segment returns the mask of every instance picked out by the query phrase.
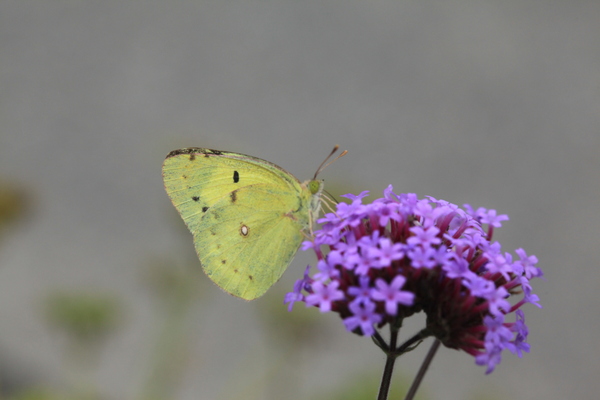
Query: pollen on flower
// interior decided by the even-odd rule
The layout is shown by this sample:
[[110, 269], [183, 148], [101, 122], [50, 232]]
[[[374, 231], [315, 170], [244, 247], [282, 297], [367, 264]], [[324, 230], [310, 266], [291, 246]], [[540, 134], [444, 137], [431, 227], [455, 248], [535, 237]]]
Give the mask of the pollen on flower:
[[[327, 214], [318, 221], [323, 227], [314, 232], [314, 239], [303, 243], [303, 250], [313, 249], [317, 257], [316, 270], [312, 275], [310, 266], [285, 299], [290, 308], [297, 301], [319, 308], [321, 312], [334, 312], [340, 315], [347, 330], [360, 335], [372, 335], [386, 324], [401, 326], [403, 319], [421, 311], [427, 315], [426, 331], [447, 347], [462, 350], [474, 357], [477, 364], [486, 366], [489, 374], [501, 360], [501, 353], [506, 349], [520, 356], [529, 351], [528, 330], [521, 307], [527, 303], [538, 305], [539, 297], [532, 292], [530, 280], [544, 275], [537, 265], [538, 259], [521, 249], [515, 250], [517, 257], [502, 251], [500, 243], [492, 242], [493, 230], [509, 217], [480, 207], [476, 211], [468, 205], [463, 209], [449, 202], [429, 197], [420, 200], [415, 194], [395, 194], [391, 185], [384, 192], [384, 197], [366, 205], [362, 202], [369, 192], [346, 196], [352, 203], [338, 203], [336, 212]], [[510, 314], [514, 314], [513, 322], [508, 321]]]

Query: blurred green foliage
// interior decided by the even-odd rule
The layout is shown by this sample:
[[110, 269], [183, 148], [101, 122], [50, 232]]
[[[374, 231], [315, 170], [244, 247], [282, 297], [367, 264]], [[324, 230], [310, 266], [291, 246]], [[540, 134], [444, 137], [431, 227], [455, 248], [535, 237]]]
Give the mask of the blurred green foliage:
[[113, 296], [102, 294], [96, 294], [85, 292], [60, 292], [49, 295], [45, 303], [45, 315], [50, 324], [69, 335], [74, 341], [84, 345], [92, 345], [97, 341], [106, 337], [117, 325], [120, 312], [120, 305]]
[[92, 395], [85, 395], [80, 393], [75, 395], [60, 393], [53, 389], [31, 388], [17, 394], [13, 396], [7, 398], [3, 398], [3, 400], [99, 400], [98, 396]]
[[161, 400], [175, 398], [179, 387], [189, 365], [190, 359], [189, 350], [191, 346], [190, 339], [192, 333], [189, 325], [192, 314], [203, 292], [201, 289], [200, 268], [196, 265], [169, 262], [168, 260], [154, 260], [144, 271], [143, 280], [157, 301], [159, 314], [159, 324], [156, 328], [156, 335], [153, 346], [148, 352], [148, 362], [146, 366], [146, 377], [136, 397], [140, 400]]
[[24, 391], [16, 395], [7, 398], [4, 400], [68, 400], [56, 393], [51, 390], [47, 389], [36, 388], [32, 388]]

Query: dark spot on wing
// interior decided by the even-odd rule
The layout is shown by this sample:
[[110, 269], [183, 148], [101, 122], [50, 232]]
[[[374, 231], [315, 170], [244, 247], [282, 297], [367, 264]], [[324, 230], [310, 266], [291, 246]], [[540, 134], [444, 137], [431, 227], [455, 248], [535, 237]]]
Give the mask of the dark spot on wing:
[[185, 175], [182, 175], [183, 180], [184, 179], [187, 179], [187, 175], [183, 174]]
[[226, 264], [227, 260], [225, 259], [221, 260], [222, 265], [223, 264]]
[[252, 275], [248, 275], [248, 278], [251, 280], [253, 280], [253, 276]]
[[202, 208], [202, 212], [205, 212], [210, 208], [205, 206], [203, 207]]
[[239, 175], [238, 171], [234, 171], [233, 178], [234, 183], [238, 183], [239, 181]]
[[238, 269], [234, 269], [233, 271], [234, 273], [238, 273], [239, 272]]
[[193, 201], [198, 202], [200, 198], [197, 196], [193, 196], [192, 199]]
[[189, 147], [191, 148], [187, 148], [177, 149], [172, 151], [168, 154], [166, 158], [169, 158], [181, 155], [189, 155], [189, 159], [193, 162], [197, 154], [201, 154], [207, 157], [211, 155], [220, 155], [224, 153], [222, 151], [203, 148], [193, 147]]
[[231, 192], [230, 196], [232, 204], [233, 203], [235, 203], [237, 199], [237, 194], [236, 192], [238, 191], [234, 191], [232, 192]]

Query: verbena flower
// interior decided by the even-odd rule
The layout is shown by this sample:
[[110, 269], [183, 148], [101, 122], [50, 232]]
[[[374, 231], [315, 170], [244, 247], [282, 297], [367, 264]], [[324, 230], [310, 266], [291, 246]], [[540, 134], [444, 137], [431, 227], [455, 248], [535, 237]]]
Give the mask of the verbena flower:
[[[311, 276], [309, 265], [303, 278], [297, 281], [292, 292], [285, 297], [291, 311], [294, 302], [301, 301], [324, 312], [337, 312], [348, 330], [359, 335], [372, 335], [386, 324], [400, 328], [403, 319], [421, 311], [427, 315], [425, 336], [434, 336], [447, 347], [462, 350], [475, 357], [476, 364], [487, 366], [486, 373], [490, 373], [501, 360], [501, 352], [506, 349], [520, 357], [530, 349], [527, 343], [528, 330], [521, 307], [528, 302], [540, 307], [537, 296], [531, 292], [530, 279], [543, 276], [537, 265], [538, 260], [521, 249], [516, 250], [517, 259], [502, 250], [499, 242], [492, 242], [492, 233], [509, 217], [483, 208], [474, 210], [467, 204], [463, 209], [446, 201], [433, 198], [420, 199], [414, 194], [395, 194], [390, 185], [384, 192], [384, 197], [363, 205], [362, 200], [369, 192], [344, 196], [351, 200], [351, 204], [339, 203], [335, 213], [329, 213], [317, 221], [323, 227], [314, 233], [314, 239], [303, 243], [303, 250], [312, 249], [317, 255], [316, 273]], [[514, 314], [513, 322], [509, 322], [509, 314]]]

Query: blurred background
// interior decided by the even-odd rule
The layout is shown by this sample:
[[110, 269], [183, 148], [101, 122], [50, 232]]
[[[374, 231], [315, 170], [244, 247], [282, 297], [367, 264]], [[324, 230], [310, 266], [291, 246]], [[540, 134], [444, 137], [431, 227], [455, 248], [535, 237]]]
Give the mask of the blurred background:
[[[366, 389], [366, 398], [373, 398], [385, 358], [370, 340], [346, 332], [339, 318], [298, 305], [288, 314], [282, 298], [314, 256], [300, 253], [279, 283], [261, 299], [248, 303], [224, 294], [202, 274], [190, 236], [161, 186], [161, 164], [169, 150], [195, 146], [246, 153], [272, 161], [303, 180], [309, 178], [336, 142], [350, 153], [321, 174], [333, 195], [369, 190], [377, 196], [390, 183], [395, 189], [498, 210], [511, 218], [495, 235], [507, 252], [520, 247], [537, 256], [548, 280], [532, 282], [544, 308], [525, 307], [532, 351], [521, 359], [507, 352], [496, 371], [487, 377], [467, 354], [441, 348], [423, 382], [422, 399], [536, 399], [595, 398], [600, 391], [599, 284], [598, 256], [600, 140], [600, 2], [592, 0], [424, 1], [382, 1], [266, 0], [130, 2], [104, 1], [0, 1], [0, 383], [2, 399], [349, 399]], [[392, 387], [399, 389], [414, 376], [430, 342], [399, 359]], [[424, 322], [417, 317], [406, 326], [405, 338], [417, 331]]]

